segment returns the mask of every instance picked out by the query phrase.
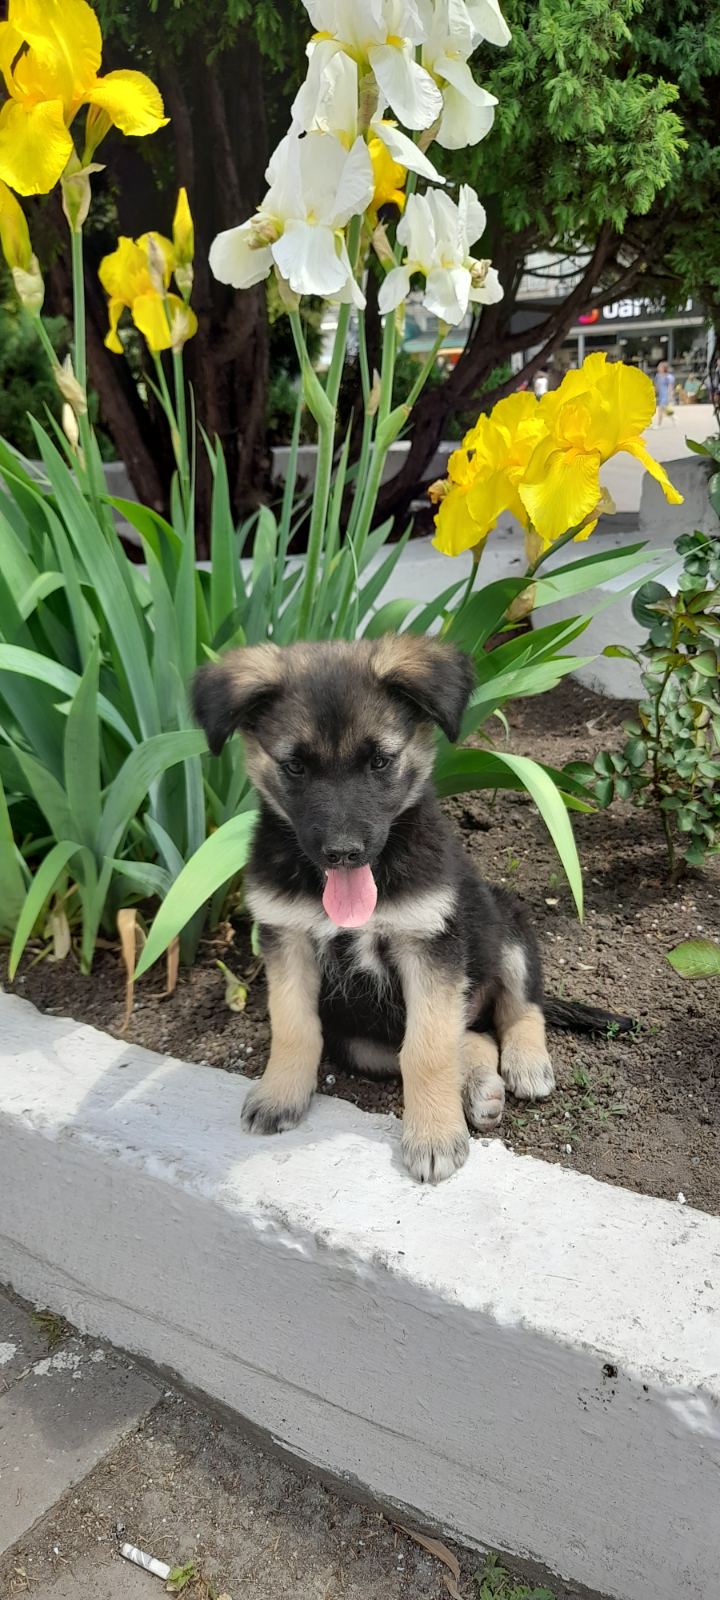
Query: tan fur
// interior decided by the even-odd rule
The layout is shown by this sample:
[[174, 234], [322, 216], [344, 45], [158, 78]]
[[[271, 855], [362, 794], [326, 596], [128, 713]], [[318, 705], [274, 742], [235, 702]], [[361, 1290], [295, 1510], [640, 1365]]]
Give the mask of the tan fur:
[[309, 936], [293, 931], [278, 936], [266, 954], [271, 1040], [271, 1054], [262, 1080], [249, 1092], [243, 1111], [243, 1122], [257, 1131], [275, 1132], [294, 1126], [304, 1114], [315, 1090], [322, 1051], [322, 1035], [318, 1012], [320, 977], [315, 951]]
[[504, 1107], [504, 1084], [498, 1070], [499, 1052], [496, 1041], [488, 1034], [465, 1032], [462, 1047], [463, 1101], [466, 1116], [472, 1127], [481, 1132], [494, 1128], [500, 1123]]
[[412, 1175], [424, 1182], [441, 1180], [465, 1162], [470, 1147], [462, 1102], [462, 1048], [464, 1035], [465, 1001], [464, 985], [428, 963], [426, 953], [415, 941], [398, 940], [395, 953], [402, 980], [407, 1013], [406, 1033], [400, 1056], [404, 1096], [403, 1157]]

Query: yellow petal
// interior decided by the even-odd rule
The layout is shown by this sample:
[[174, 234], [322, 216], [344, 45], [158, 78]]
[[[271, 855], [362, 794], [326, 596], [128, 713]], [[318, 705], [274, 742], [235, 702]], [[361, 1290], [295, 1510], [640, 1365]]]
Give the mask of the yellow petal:
[[7, 101], [0, 112], [0, 177], [21, 195], [47, 194], [58, 181], [73, 150], [72, 140], [65, 126], [62, 101], [45, 101], [27, 108], [15, 101]]
[[[151, 351], [156, 353], [170, 348], [172, 344], [171, 318], [172, 314], [171, 302], [175, 297], [164, 297], [155, 292], [151, 291], [136, 298], [131, 308], [134, 322], [144, 337]], [[177, 302], [181, 307], [183, 302]]]
[[375, 186], [372, 204], [373, 211], [392, 201], [402, 210], [405, 204], [404, 186], [407, 180], [407, 169], [394, 160], [384, 142], [377, 136], [369, 141], [368, 148], [373, 170]]
[[104, 110], [118, 129], [126, 135], [142, 136], [151, 135], [170, 120], [165, 116], [162, 98], [157, 88], [145, 74], [131, 70], [117, 70], [96, 79], [84, 97], [91, 104]]
[[549, 545], [571, 528], [576, 526], [592, 513], [600, 500], [601, 492], [599, 478], [600, 452], [574, 453], [555, 448], [552, 439], [541, 442], [534, 453], [527, 474], [518, 486], [519, 495], [532, 523], [545, 544]]
[[102, 38], [97, 16], [85, 0], [9, 0], [9, 23], [21, 37], [25, 48], [16, 60], [12, 73], [13, 95], [38, 101], [60, 98], [68, 115], [81, 103], [84, 90], [92, 84], [101, 62]]
[[533, 393], [528, 391], [520, 391], [506, 397], [498, 402], [493, 408], [491, 415], [492, 421], [497, 425], [506, 428], [513, 434], [517, 431], [520, 426], [528, 421], [538, 421], [539, 413], [539, 402]]
[[27, 221], [21, 206], [6, 184], [0, 181], [0, 245], [7, 264], [12, 269], [18, 269], [28, 273], [32, 258], [32, 250]]
[[469, 512], [467, 495], [459, 490], [452, 490], [443, 500], [435, 520], [436, 532], [433, 543], [436, 548], [448, 556], [456, 556], [469, 549], [473, 548], [481, 542], [483, 535]]
[[153, 262], [158, 261], [157, 277], [160, 278], [160, 261], [162, 261], [162, 276], [165, 287], [169, 285], [175, 262], [174, 244], [164, 236], [153, 231], [144, 234], [136, 241], [137, 247], [144, 255], [147, 265], [152, 277]]
[[650, 474], [660, 485], [667, 500], [671, 504], [678, 505], [684, 503], [684, 496], [673, 486], [664, 469], [652, 456], [640, 438], [624, 440], [621, 448], [625, 452], [629, 453], [639, 460]]
[[618, 363], [611, 370], [614, 379], [612, 401], [616, 411], [618, 440], [632, 438], [641, 433], [652, 421], [656, 405], [654, 386], [650, 377], [637, 368]]
[[509, 480], [506, 472], [501, 471], [479, 480], [473, 485], [468, 494], [468, 509], [481, 536], [487, 535], [495, 526], [501, 513], [511, 508], [512, 503], [516, 498], [515, 492]]
[[152, 291], [146, 253], [138, 243], [125, 236], [121, 236], [116, 250], [101, 260], [98, 274], [103, 287], [110, 298], [118, 299], [122, 304], [130, 307], [138, 295]]
[[181, 266], [192, 263], [194, 256], [194, 224], [185, 187], [180, 187], [173, 223], [173, 241], [175, 262]]
[[117, 354], [123, 354], [123, 346], [118, 336], [117, 330], [120, 318], [125, 307], [124, 301], [120, 299], [111, 299], [108, 308], [110, 326], [104, 342], [108, 349]]

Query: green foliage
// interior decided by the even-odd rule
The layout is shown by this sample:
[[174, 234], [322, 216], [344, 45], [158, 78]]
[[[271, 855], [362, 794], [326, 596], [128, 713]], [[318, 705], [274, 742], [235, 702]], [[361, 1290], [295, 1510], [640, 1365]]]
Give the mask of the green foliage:
[[[190, 961], [208, 917], [217, 917], [247, 857], [255, 812], [239, 741], [231, 741], [219, 758], [211, 758], [189, 715], [186, 686], [195, 667], [226, 647], [272, 638], [283, 644], [297, 638], [307, 572], [288, 565], [285, 553], [293, 526], [294, 464], [279, 522], [265, 507], [254, 520], [255, 548], [252, 563], [240, 559], [253, 525], [233, 526], [222, 453], [211, 450], [214, 485], [210, 571], [196, 571], [192, 544], [156, 513], [132, 502], [112, 502], [134, 524], [142, 541], [147, 570], [132, 566], [110, 520], [100, 524], [49, 436], [36, 424], [36, 445], [46, 476], [39, 482], [8, 447], [0, 444], [2, 571], [0, 578], [0, 896], [6, 933], [12, 933], [11, 971], [57, 895], [78, 937], [82, 966], [89, 970], [99, 929], [112, 933], [117, 912], [123, 905], [163, 900], [141, 963], [142, 971], [181, 933], [183, 956]], [[525, 580], [502, 580], [462, 604], [457, 583], [430, 606], [407, 600], [376, 609], [403, 545], [399, 544], [376, 566], [386, 527], [359, 544], [338, 541], [337, 517], [345, 485], [345, 456], [336, 479], [319, 583], [310, 609], [312, 637], [372, 635], [390, 626], [422, 632], [435, 625], [477, 657], [479, 679], [464, 733], [476, 733], [508, 697], [542, 692], [577, 664], [564, 648], [587, 625], [588, 617], [539, 629], [487, 655], [484, 649]], [[583, 806], [582, 788], [571, 778], [496, 749], [455, 750], [440, 740], [436, 775], [443, 794], [482, 787], [528, 787], [551, 832], [580, 908], [580, 871], [565, 806]], [[607, 562], [591, 556], [536, 580], [538, 606], [593, 586]], [[611, 554], [615, 571], [635, 562], [637, 551]]]
[[492, 1554], [487, 1557], [482, 1571], [474, 1576], [473, 1580], [476, 1592], [476, 1600], [557, 1600], [552, 1591], [544, 1587], [540, 1587], [514, 1580], [502, 1565], [498, 1557]]
[[484, 45], [474, 61], [480, 81], [499, 98], [493, 136], [462, 156], [462, 177], [473, 182], [482, 196], [497, 234], [528, 232], [531, 247], [592, 241], [603, 224], [609, 222], [621, 232], [630, 216], [647, 214], [657, 195], [679, 170], [682, 131], [675, 74], [653, 73], [647, 52], [637, 40], [643, 0], [508, 0], [503, 8], [513, 34], [511, 44], [502, 53]]
[[[39, 342], [33, 322], [21, 307], [2, 264], [0, 268], [0, 414], [0, 436], [24, 454], [33, 454], [34, 443], [29, 414], [41, 417], [48, 411], [59, 421], [61, 406], [59, 393], [48, 369], [47, 359]], [[58, 350], [64, 341], [65, 323], [63, 318], [45, 319], [45, 325], [54, 347]]]
[[[623, 724], [628, 737], [621, 753], [600, 753], [589, 770], [577, 765], [571, 769], [576, 777], [588, 776], [598, 803], [605, 808], [616, 798], [629, 799], [638, 806], [656, 808], [664, 831], [672, 878], [683, 863], [701, 867], [707, 854], [720, 851], [720, 539], [698, 532], [680, 537], [675, 546], [684, 561], [675, 596], [663, 586], [653, 582], [644, 585], [634, 598], [634, 618], [650, 630], [640, 652], [646, 696], [639, 704], [637, 718]], [[710, 495], [717, 504], [720, 476], [716, 472], [710, 480]], [[720, 446], [714, 444], [708, 452], [720, 456]]]
[[682, 942], [667, 954], [667, 959], [677, 973], [683, 978], [694, 979], [709, 977], [720, 978], [720, 944], [708, 939], [695, 939]]

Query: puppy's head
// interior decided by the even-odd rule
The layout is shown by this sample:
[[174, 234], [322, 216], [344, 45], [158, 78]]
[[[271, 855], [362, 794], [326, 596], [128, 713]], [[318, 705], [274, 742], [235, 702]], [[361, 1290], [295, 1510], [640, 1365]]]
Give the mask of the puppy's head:
[[202, 668], [194, 681], [194, 710], [215, 755], [235, 730], [245, 737], [248, 774], [267, 803], [291, 825], [303, 852], [322, 872], [377, 863], [395, 820], [417, 801], [431, 774], [434, 757], [434, 726], [439, 726], [449, 739], [456, 740], [474, 680], [471, 659], [441, 642], [407, 634], [383, 636], [374, 642], [299, 644], [282, 649], [268, 643], [231, 652], [220, 663]]

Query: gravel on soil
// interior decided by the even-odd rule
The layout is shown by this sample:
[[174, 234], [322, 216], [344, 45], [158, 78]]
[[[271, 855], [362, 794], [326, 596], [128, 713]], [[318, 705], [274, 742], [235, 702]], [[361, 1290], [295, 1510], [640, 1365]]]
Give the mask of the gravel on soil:
[[[683, 937], [720, 937], [720, 862], [717, 858], [672, 889], [667, 878], [662, 836], [655, 817], [621, 802], [602, 813], [572, 817], [585, 881], [586, 919], [580, 925], [553, 846], [531, 801], [522, 793], [460, 796], [446, 804], [483, 876], [514, 889], [530, 907], [543, 951], [547, 991], [631, 1014], [638, 1026], [629, 1036], [588, 1038], [552, 1032], [550, 1042], [559, 1086], [550, 1101], [534, 1106], [509, 1100], [499, 1137], [519, 1153], [559, 1162], [612, 1183], [720, 1214], [720, 982], [686, 983], [668, 965], [665, 954]], [[197, 966], [181, 976], [174, 996], [163, 996], [160, 966], [139, 983], [127, 1040], [182, 1058], [255, 1076], [263, 1069], [268, 1043], [264, 982], [251, 956], [248, 926], [228, 927], [204, 945]], [[510, 748], [558, 767], [623, 744], [622, 720], [632, 708], [597, 696], [568, 680], [551, 693], [507, 706]], [[100, 950], [91, 979], [82, 978], [74, 962], [24, 964], [14, 988], [43, 1009], [116, 1032], [123, 1020], [124, 980], [117, 952]], [[402, 1113], [400, 1084], [369, 1082], [326, 1065], [321, 1071], [320, 1092], [340, 1095], [366, 1109]], [[218, 958], [239, 975], [251, 973], [247, 1008], [241, 1015], [227, 1009]]]

